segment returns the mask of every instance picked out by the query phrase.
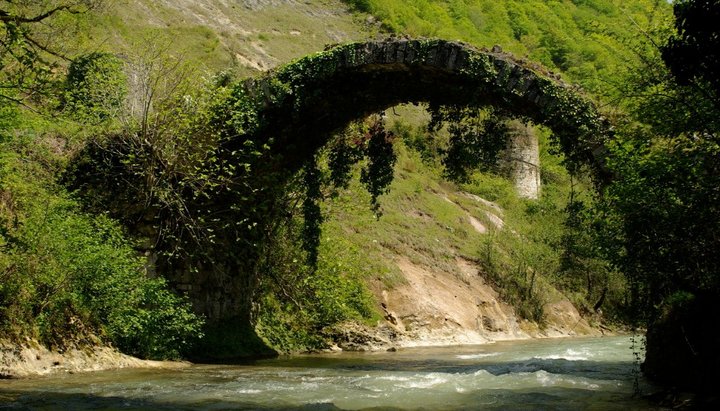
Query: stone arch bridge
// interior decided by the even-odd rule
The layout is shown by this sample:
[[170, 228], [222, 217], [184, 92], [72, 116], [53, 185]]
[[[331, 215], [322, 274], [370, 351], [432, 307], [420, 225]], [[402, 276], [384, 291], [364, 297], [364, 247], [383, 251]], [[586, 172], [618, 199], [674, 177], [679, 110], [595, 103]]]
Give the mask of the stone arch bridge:
[[441, 40], [390, 39], [386, 40], [339, 45], [292, 62], [258, 79], [251, 79], [241, 84], [228, 102], [227, 132], [226, 147], [231, 152], [243, 146], [248, 139], [271, 142], [276, 153], [282, 152], [284, 165], [294, 169], [325, 144], [332, 132], [342, 128], [351, 121], [402, 103], [428, 102], [438, 105], [466, 105], [495, 106], [515, 117], [549, 127], [571, 166], [589, 165], [599, 178], [605, 178], [602, 165], [603, 141], [609, 136], [611, 128], [592, 103], [581, 95], [578, 89], [562, 82], [558, 76], [531, 62], [519, 60], [495, 47], [492, 51], [477, 49], [464, 43]]
[[[271, 197], [276, 194], [261, 185], [266, 175], [292, 175], [326, 143], [332, 134], [352, 121], [402, 103], [425, 102], [440, 105], [466, 105], [493, 106], [523, 120], [547, 126], [552, 130], [557, 146], [573, 170], [586, 164], [600, 181], [607, 177], [602, 165], [603, 142], [611, 136], [611, 128], [595, 107], [576, 90], [539, 66], [513, 57], [498, 50], [480, 50], [463, 43], [440, 40], [392, 39], [339, 45], [292, 62], [261, 77], [237, 85], [230, 96], [221, 105], [223, 109], [213, 125], [221, 134], [215, 156], [221, 171], [244, 162], [250, 162], [258, 182], [251, 195]], [[213, 267], [191, 273], [180, 269], [166, 270], [170, 281], [188, 294], [196, 308], [221, 328], [228, 321], [251, 323], [252, 290], [257, 286], [258, 275], [251, 261], [259, 255], [252, 251], [244, 253], [237, 251], [256, 247], [263, 242], [262, 229], [251, 230], [227, 224], [215, 228], [215, 244], [207, 261], [199, 266]], [[224, 221], [236, 220], [245, 224], [250, 215], [241, 198], [251, 192], [238, 181], [237, 186], [224, 190], [198, 206], [209, 216], [225, 216]], [[257, 157], [249, 159], [247, 147], [256, 149]]]

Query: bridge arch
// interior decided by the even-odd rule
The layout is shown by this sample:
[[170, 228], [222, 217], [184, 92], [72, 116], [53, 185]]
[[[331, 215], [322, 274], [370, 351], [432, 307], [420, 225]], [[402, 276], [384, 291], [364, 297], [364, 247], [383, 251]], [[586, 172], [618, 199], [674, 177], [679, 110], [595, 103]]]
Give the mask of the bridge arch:
[[608, 122], [578, 90], [562, 82], [559, 77], [535, 64], [520, 60], [498, 50], [480, 50], [464, 43], [441, 40], [391, 39], [339, 45], [292, 62], [258, 79], [248, 80], [237, 87], [226, 103], [229, 107], [222, 121], [224, 132], [223, 148], [232, 153], [243, 147], [248, 139], [271, 143], [273, 152], [282, 154], [282, 166], [294, 171], [325, 143], [332, 132], [344, 127], [351, 121], [402, 103], [430, 102], [436, 104], [495, 106], [516, 117], [549, 127], [560, 150], [566, 157], [569, 168], [589, 164], [596, 177], [606, 178], [602, 163], [603, 143], [613, 133]]

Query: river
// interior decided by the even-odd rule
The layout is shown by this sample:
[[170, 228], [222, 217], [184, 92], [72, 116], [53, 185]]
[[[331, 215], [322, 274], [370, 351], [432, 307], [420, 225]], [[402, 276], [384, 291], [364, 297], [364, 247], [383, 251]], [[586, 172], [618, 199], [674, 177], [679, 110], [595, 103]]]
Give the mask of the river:
[[256, 361], [245, 365], [198, 365], [172, 370], [136, 369], [57, 376], [33, 379], [0, 381], [0, 409], [65, 410], [187, 410], [270, 409], [335, 410], [339, 409], [518, 410], [552, 409], [557, 410], [616, 410], [651, 409], [650, 405], [634, 395], [634, 356], [630, 337], [606, 337], [532, 340], [496, 343], [487, 345], [400, 349], [396, 352], [346, 353], [303, 355]]

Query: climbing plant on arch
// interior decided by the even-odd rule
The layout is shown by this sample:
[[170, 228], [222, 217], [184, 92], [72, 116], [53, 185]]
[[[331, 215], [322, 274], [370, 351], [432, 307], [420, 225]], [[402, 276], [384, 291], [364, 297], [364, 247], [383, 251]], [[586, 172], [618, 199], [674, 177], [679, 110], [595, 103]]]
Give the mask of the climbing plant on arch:
[[223, 103], [226, 108], [218, 119], [218, 124], [223, 133], [222, 151], [231, 155], [250, 141], [269, 143], [273, 152], [282, 155], [285, 166], [294, 169], [326, 142], [332, 131], [338, 130], [350, 121], [403, 102], [431, 102], [438, 105], [456, 105], [495, 106], [513, 116], [547, 126], [552, 130], [558, 148], [566, 157], [568, 167], [574, 170], [583, 165], [589, 166], [602, 178], [601, 147], [611, 133], [609, 123], [577, 89], [560, 81], [557, 76], [537, 65], [498, 51], [479, 50], [464, 43], [441, 40], [392, 40], [344, 44], [294, 61], [259, 79], [249, 80], [236, 86], [228, 100]]

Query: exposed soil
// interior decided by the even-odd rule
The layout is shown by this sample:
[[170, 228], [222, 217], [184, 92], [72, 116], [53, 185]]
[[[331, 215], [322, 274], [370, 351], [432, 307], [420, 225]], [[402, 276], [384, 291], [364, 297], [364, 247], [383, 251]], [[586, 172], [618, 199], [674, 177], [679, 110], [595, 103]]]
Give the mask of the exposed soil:
[[430, 271], [404, 258], [399, 258], [397, 263], [407, 283], [388, 289], [375, 288], [384, 313], [385, 320], [375, 328], [346, 324], [339, 336], [338, 348], [353, 350], [374, 350], [401, 347], [470, 344], [482, 344], [505, 340], [602, 334], [601, 330], [591, 327], [567, 299], [545, 305], [547, 325], [542, 329], [536, 324], [518, 318], [513, 308], [502, 300], [496, 290], [490, 285], [472, 262], [458, 258], [456, 263], [461, 275], [442, 271]]
[[[384, 320], [375, 327], [362, 326], [355, 324], [344, 324], [334, 336], [339, 349], [354, 350], [377, 350], [395, 347], [427, 346], [490, 343], [496, 341], [535, 338], [549, 338], [588, 335], [599, 335], [611, 333], [610, 329], [591, 326], [570, 301], [558, 292], [543, 308], [546, 320], [542, 327], [536, 323], [520, 319], [513, 307], [506, 303], [488, 281], [475, 263], [459, 257], [455, 258], [455, 269], [449, 269], [446, 264], [438, 264], [433, 268], [423, 266], [404, 256], [397, 255], [395, 260], [404, 280], [401, 284], [390, 287], [377, 280], [370, 284], [384, 315]], [[466, 214], [468, 226], [481, 234], [504, 229], [503, 210], [497, 205], [472, 194], [460, 192], [465, 196], [483, 205], [486, 223], [481, 222], [470, 214]], [[427, 220], [433, 217], [414, 209], [409, 215]], [[462, 208], [445, 194], [439, 194], [444, 200]]]
[[51, 351], [32, 340], [28, 340], [24, 345], [14, 344], [4, 341], [0, 341], [0, 378], [22, 378], [58, 374], [106, 370], [126, 368], [180, 368], [190, 365], [186, 362], [156, 361], [143, 360], [120, 353], [116, 350], [108, 347], [87, 347], [80, 349], [71, 349], [63, 352]]

